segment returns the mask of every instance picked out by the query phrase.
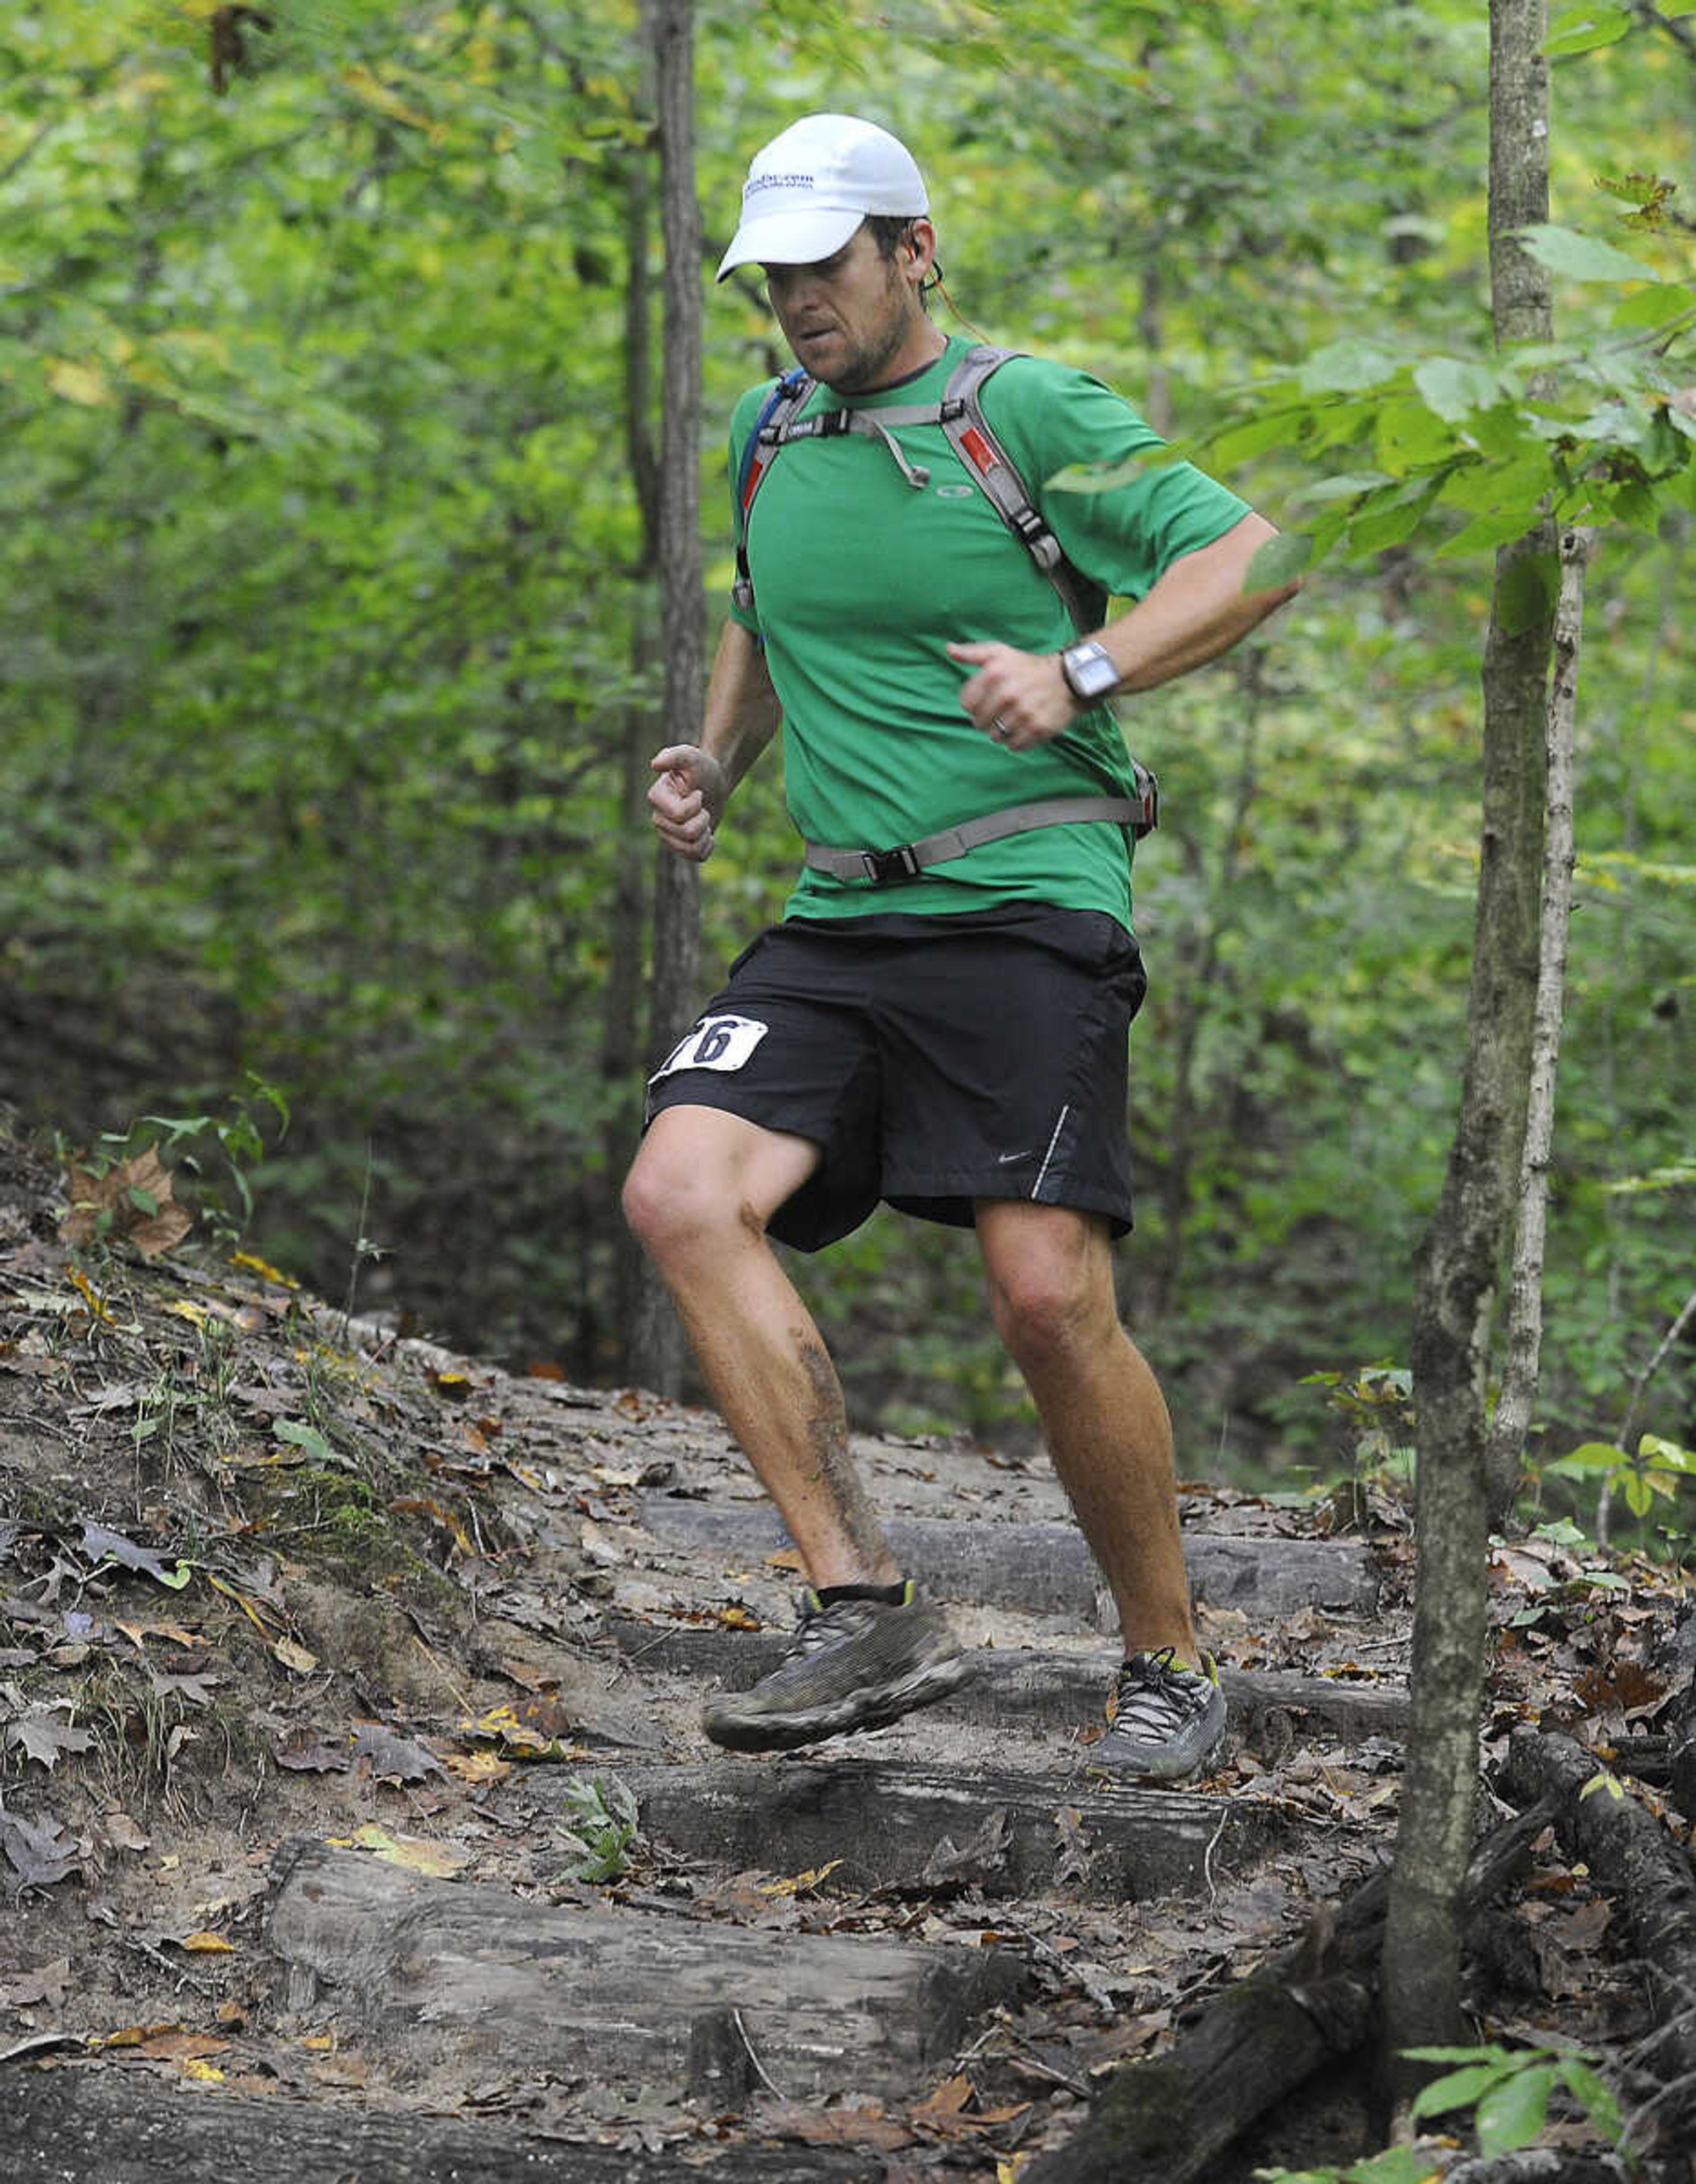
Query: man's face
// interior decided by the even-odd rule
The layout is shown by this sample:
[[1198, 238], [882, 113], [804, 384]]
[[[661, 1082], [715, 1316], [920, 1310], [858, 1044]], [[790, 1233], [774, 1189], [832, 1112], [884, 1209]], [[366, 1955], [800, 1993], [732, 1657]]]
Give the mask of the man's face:
[[770, 301], [797, 359], [809, 373], [839, 393], [873, 389], [904, 370], [903, 351], [927, 325], [913, 281], [904, 276], [900, 247], [892, 259], [883, 256], [869, 229], [863, 225], [841, 249], [826, 259], [807, 265], [765, 265]]

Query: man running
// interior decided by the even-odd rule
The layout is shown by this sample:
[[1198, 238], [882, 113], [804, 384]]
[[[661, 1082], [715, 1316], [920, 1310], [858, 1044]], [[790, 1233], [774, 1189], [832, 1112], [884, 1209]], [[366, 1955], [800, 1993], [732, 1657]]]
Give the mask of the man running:
[[[825, 1344], [767, 1239], [815, 1250], [851, 1232], [878, 1203], [976, 1230], [993, 1324], [1029, 1387], [1054, 1465], [1117, 1606], [1126, 1653], [1091, 1763], [1127, 1778], [1176, 1780], [1204, 1770], [1224, 1735], [1225, 1704], [1193, 1630], [1175, 1496], [1171, 1427], [1157, 1380], [1118, 1319], [1110, 1245], [1130, 1228], [1125, 1037], [1146, 984], [1131, 921], [1131, 831], [1144, 788], [1106, 699], [1158, 686], [1222, 653], [1294, 588], [1244, 592], [1245, 571], [1272, 526], [1193, 465], [1130, 462], [1159, 439], [1114, 393], [1082, 372], [1031, 356], [1009, 358], [981, 385], [981, 413], [1098, 610], [1082, 636], [1050, 580], [970, 471], [942, 421], [944, 393], [970, 344], [943, 337], [925, 308], [937, 248], [924, 181], [904, 145], [866, 120], [815, 114], [782, 131], [751, 163], [740, 225], [719, 270], [759, 262], [780, 327], [811, 384], [747, 459], [771, 384], [743, 395], [731, 427], [746, 568], [717, 649], [700, 734], [655, 755], [652, 822], [676, 855], [706, 859], [737, 785], [781, 725], [787, 803], [809, 849], [781, 922], [757, 938], [650, 1084], [648, 1131], [625, 1187], [626, 1216], [668, 1284], [709, 1392], [787, 1524], [811, 1585], [792, 1646], [772, 1674], [706, 1709], [707, 1736], [737, 1751], [781, 1750], [890, 1721], [955, 1689], [972, 1671], [940, 1613], [893, 1559], [850, 1457], [845, 1403]], [[1105, 492], [1047, 491], [1046, 482], [1078, 464], [1126, 472]], [[1136, 603], [1104, 621], [1107, 596]]]

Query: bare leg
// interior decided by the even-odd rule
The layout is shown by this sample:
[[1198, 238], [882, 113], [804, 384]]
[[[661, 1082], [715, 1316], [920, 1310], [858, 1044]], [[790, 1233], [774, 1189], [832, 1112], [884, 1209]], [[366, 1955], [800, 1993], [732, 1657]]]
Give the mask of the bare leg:
[[766, 1130], [736, 1116], [703, 1107], [676, 1106], [660, 1112], [647, 1134], [624, 1188], [626, 1216], [665, 1279], [714, 1401], [785, 1521], [814, 1585], [892, 1583], [899, 1575], [848, 1454], [848, 1429], [841, 1385], [817, 1328], [771, 1249], [765, 1231], [770, 1215], [816, 1167], [820, 1150], [806, 1139]]
[[1171, 1420], [1155, 1377], [1118, 1320], [1107, 1229], [1098, 1219], [1071, 1210], [1022, 1201], [978, 1201], [978, 1236], [997, 1329], [1032, 1391], [1055, 1469], [1117, 1604], [1126, 1652], [1171, 1647], [1180, 1662], [1198, 1663], [1176, 1513]]

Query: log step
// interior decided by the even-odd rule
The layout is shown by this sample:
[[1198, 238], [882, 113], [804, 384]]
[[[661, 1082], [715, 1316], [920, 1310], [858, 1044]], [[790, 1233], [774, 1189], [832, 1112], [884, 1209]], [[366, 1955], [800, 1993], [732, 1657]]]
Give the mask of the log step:
[[1017, 1990], [1024, 1968], [1010, 1951], [923, 1948], [872, 1937], [769, 1933], [626, 1906], [579, 1908], [520, 1898], [498, 1885], [439, 1880], [312, 1839], [294, 1839], [278, 1854], [267, 1915], [268, 1942], [286, 1970], [287, 2003], [298, 2010], [330, 1989], [342, 2021], [349, 2013], [416, 2071], [450, 2060], [461, 2077], [491, 2067], [600, 2077], [614, 2053], [620, 2081], [689, 2091], [692, 2079], [720, 2075], [711, 2059], [726, 2009], [740, 2012], [745, 2046], [785, 2098], [818, 2099], [842, 2092], [905, 2095], [954, 2054], [972, 2019]]
[[3, 2172], [7, 2184], [350, 2184], [350, 2180], [405, 2180], [405, 2184], [537, 2184], [537, 2179], [570, 2180], [570, 2184], [876, 2184], [887, 2175], [883, 2156], [803, 2144], [769, 2147], [743, 2143], [708, 2159], [697, 2150], [648, 2153], [618, 2146], [522, 2132], [492, 2119], [310, 2104], [292, 2098], [253, 2098], [197, 2086], [192, 2090], [108, 2066], [13, 2071], [8, 2078]]
[[[1078, 1529], [1070, 1523], [896, 1518], [882, 1528], [898, 1563], [939, 1597], [1019, 1609], [1031, 1614], [1065, 1614], [1090, 1628], [1103, 1580]], [[1259, 1539], [1192, 1532], [1184, 1538], [1185, 1555], [1195, 1599], [1214, 1607], [1232, 1607], [1269, 1621], [1313, 1607], [1365, 1613], [1376, 1607], [1381, 1587], [1371, 1551], [1364, 1542], [1279, 1537]], [[710, 1557], [722, 1566], [759, 1563], [791, 1543], [780, 1518], [771, 1509], [650, 1493], [640, 1501], [639, 1521], [659, 1543]]]
[[[1263, 1751], [1264, 1732], [1271, 1715], [1287, 1716], [1300, 1734], [1352, 1744], [1376, 1736], [1399, 1740], [1405, 1734], [1409, 1699], [1403, 1685], [1224, 1667], [1219, 1672], [1238, 1745], [1259, 1757], [1280, 1757], [1288, 1737], [1277, 1732], [1275, 1751]], [[934, 1707], [936, 1716], [988, 1727], [1017, 1723], [1045, 1725], [1059, 1736], [1100, 1719], [1116, 1655], [1099, 1649], [1087, 1653], [1025, 1649], [981, 1650], [975, 1681]], [[705, 1686], [746, 1689], [776, 1667], [789, 1640], [787, 1630], [742, 1631], [697, 1624], [664, 1625], [623, 1616], [603, 1625], [626, 1659], [644, 1675], [664, 1673], [684, 1676]]]
[[[1250, 1866], [1300, 1825], [1273, 1802], [1098, 1782], [1076, 1767], [1036, 1775], [981, 1765], [969, 1773], [900, 1761], [843, 1758], [827, 1760], [731, 1758], [683, 1766], [619, 1763], [617, 1775], [637, 1797], [642, 1834], [685, 1856], [785, 1876], [833, 1868], [824, 1884], [831, 1890], [915, 1892], [969, 1884], [999, 1898], [1058, 1891], [1094, 1902], [1127, 1903], [1171, 1893], [1204, 1894], [1226, 1873]], [[536, 1817], [558, 1811], [565, 1769], [538, 1765], [525, 1770], [525, 1790], [537, 1799]]]

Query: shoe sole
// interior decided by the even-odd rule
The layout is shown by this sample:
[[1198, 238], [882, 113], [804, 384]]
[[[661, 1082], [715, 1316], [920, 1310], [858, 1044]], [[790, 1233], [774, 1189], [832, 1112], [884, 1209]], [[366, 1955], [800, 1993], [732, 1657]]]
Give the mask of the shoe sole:
[[739, 1715], [729, 1711], [709, 1708], [702, 1719], [707, 1738], [724, 1749], [748, 1752], [792, 1750], [833, 1736], [887, 1726], [909, 1713], [942, 1700], [972, 1680], [976, 1672], [974, 1664], [963, 1656], [926, 1665], [903, 1683], [872, 1692], [849, 1693], [830, 1708], [788, 1715], [775, 1713]]

